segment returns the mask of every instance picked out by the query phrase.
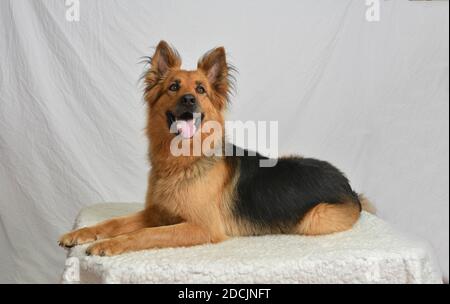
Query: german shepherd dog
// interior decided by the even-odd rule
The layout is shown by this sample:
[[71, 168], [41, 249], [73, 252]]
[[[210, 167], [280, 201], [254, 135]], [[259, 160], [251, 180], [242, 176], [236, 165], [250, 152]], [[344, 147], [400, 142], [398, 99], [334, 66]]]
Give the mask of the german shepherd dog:
[[[293, 157], [278, 159], [276, 165], [271, 167], [259, 167], [260, 160], [265, 159], [261, 154], [240, 150], [242, 156], [208, 155], [204, 151], [198, 156], [176, 156], [171, 153], [171, 142], [176, 137], [192, 146], [193, 137], [197, 136], [203, 141], [209, 136], [215, 137], [216, 141], [239, 152], [239, 148], [225, 142], [224, 132], [198, 132], [207, 121], [214, 121], [224, 127], [224, 115], [232, 86], [232, 68], [227, 63], [224, 47], [215, 48], [200, 58], [196, 71], [181, 70], [181, 60], [177, 51], [161, 40], [150, 60], [150, 65], [144, 76], [145, 90], [144, 97], [148, 110], [146, 133], [149, 140], [149, 158], [151, 163], [145, 209], [137, 213], [105, 221], [91, 227], [82, 228], [63, 235], [59, 241], [60, 246], [68, 247], [93, 242], [86, 250], [87, 255], [111, 256], [133, 251], [155, 248], [190, 246], [224, 241], [231, 237], [273, 234], [323, 235], [350, 229], [359, 218], [365, 199], [352, 190], [346, 177], [337, 169], [327, 162], [309, 158]], [[218, 148], [211, 144], [210, 149]], [[170, 131], [175, 124], [175, 131]]]

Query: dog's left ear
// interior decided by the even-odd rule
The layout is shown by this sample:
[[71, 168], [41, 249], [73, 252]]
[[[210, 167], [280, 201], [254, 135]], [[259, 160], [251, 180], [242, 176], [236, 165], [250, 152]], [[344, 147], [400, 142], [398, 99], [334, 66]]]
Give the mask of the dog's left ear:
[[228, 97], [230, 86], [229, 76], [230, 68], [227, 63], [225, 49], [222, 47], [218, 47], [208, 52], [199, 60], [198, 65], [198, 69], [202, 71], [207, 77], [214, 90], [219, 94], [221, 100], [222, 106], [224, 106]]

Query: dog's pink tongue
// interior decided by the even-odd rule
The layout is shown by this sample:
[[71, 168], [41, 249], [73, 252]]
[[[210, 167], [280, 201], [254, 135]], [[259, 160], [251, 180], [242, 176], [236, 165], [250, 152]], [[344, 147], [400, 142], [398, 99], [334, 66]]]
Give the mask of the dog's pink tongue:
[[181, 120], [176, 122], [177, 129], [183, 138], [187, 139], [193, 137], [196, 131], [196, 127], [194, 123], [194, 122], [193, 118], [192, 120], [186, 120], [188, 121]]

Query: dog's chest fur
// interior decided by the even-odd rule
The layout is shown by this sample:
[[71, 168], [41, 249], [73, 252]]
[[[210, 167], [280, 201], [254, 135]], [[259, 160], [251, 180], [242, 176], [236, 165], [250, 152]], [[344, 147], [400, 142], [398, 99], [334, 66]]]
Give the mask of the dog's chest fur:
[[173, 217], [177, 217], [185, 221], [193, 222], [218, 232], [218, 234], [226, 234], [225, 222], [224, 218], [230, 217], [230, 211], [228, 205], [230, 204], [232, 187], [232, 173], [224, 160], [220, 159], [219, 160], [204, 162], [199, 162], [184, 169], [174, 171], [170, 171], [170, 174], [165, 174], [160, 170], [153, 170], [150, 176], [147, 203], [161, 210], [164, 210]]

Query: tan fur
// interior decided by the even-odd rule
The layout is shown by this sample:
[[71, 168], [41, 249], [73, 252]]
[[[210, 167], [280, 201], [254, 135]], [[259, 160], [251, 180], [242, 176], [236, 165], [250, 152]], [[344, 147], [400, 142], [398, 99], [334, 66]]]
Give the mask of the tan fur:
[[114, 237], [141, 229], [147, 227], [153, 227], [178, 223], [181, 222], [181, 218], [174, 215], [157, 206], [151, 206], [142, 211], [125, 216], [119, 217], [104, 221], [94, 226], [86, 227], [64, 234], [59, 240], [59, 245], [66, 247], [70, 247], [87, 243], [102, 239]]
[[[193, 224], [207, 231], [210, 240], [214, 242], [228, 238], [224, 226], [220, 210], [225, 190], [231, 177], [231, 173], [223, 157], [213, 157], [207, 158], [192, 156], [173, 156], [170, 150], [170, 143], [174, 136], [161, 127], [166, 124], [165, 112], [175, 106], [180, 96], [188, 93], [195, 94], [205, 116], [203, 122], [214, 121], [223, 126], [224, 122], [223, 113], [228, 87], [223, 75], [227, 73], [224, 48], [218, 48], [201, 59], [197, 71], [184, 71], [179, 69], [178, 60], [171, 60], [176, 64], [171, 66], [169, 71], [158, 85], [148, 92], [146, 96], [147, 100], [156, 100], [152, 96], [156, 94], [159, 98], [149, 107], [147, 133], [150, 140], [149, 155], [152, 166], [146, 199], [146, 207], [156, 207], [180, 218], [182, 222]], [[167, 86], [176, 79], [180, 81], [181, 89], [177, 92], [170, 92], [161, 94], [157, 91]], [[206, 88], [206, 94], [200, 95], [195, 93], [195, 87], [197, 83], [202, 83]], [[224, 137], [224, 132], [212, 135], [219, 136], [218, 141], [223, 142]], [[202, 132], [200, 136], [202, 141], [212, 133]], [[209, 71], [215, 66], [219, 70]], [[216, 149], [212, 145], [210, 149]]]
[[91, 242], [104, 238], [112, 237], [137, 230], [144, 227], [152, 225], [151, 219], [146, 215], [148, 211], [142, 211], [131, 215], [120, 217], [105, 221], [93, 226], [79, 229], [68, 233], [62, 236], [59, 240], [59, 244], [66, 247], [71, 247], [73, 246]]
[[144, 228], [128, 234], [123, 235], [110, 239], [97, 242], [88, 247], [86, 254], [91, 255], [110, 256], [120, 254], [127, 252], [153, 248], [159, 248], [197, 245], [210, 242], [215, 242], [215, 240], [210, 238], [208, 231], [194, 224], [188, 223], [180, 223], [180, 224], [150, 228]]
[[[88, 248], [86, 253], [97, 255], [113, 255], [125, 252], [160, 247], [190, 246], [209, 242], [214, 243], [222, 241], [228, 238], [220, 212], [220, 206], [222, 194], [229, 178], [228, 169], [224, 161], [219, 161], [205, 172], [198, 168], [198, 175], [191, 172], [187, 173], [183, 170], [178, 173], [167, 176], [158, 176], [159, 170], [153, 170], [150, 178], [149, 191], [146, 204], [146, 210], [159, 211], [148, 214], [161, 220], [167, 219], [163, 226], [152, 228], [145, 228], [111, 239], [98, 242]], [[209, 191], [205, 191], [204, 187], [207, 182]], [[191, 177], [186, 179], [186, 174]], [[171, 215], [170, 220], [167, 215]]]
[[320, 235], [338, 232], [350, 229], [360, 216], [360, 210], [358, 205], [353, 203], [342, 203], [336, 204], [320, 203], [308, 212], [299, 223], [296, 228], [297, 233], [305, 235]]

